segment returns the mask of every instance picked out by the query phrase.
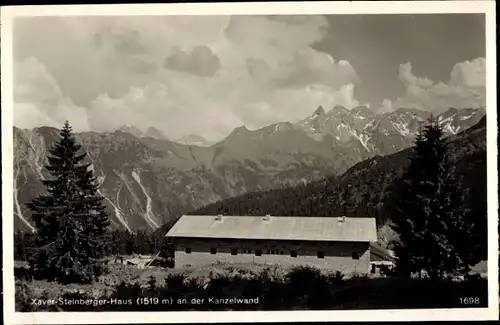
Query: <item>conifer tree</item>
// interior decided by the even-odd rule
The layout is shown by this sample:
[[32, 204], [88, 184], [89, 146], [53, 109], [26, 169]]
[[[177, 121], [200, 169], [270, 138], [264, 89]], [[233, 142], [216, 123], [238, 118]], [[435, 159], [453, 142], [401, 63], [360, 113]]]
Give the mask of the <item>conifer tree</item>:
[[27, 254], [26, 247], [26, 237], [27, 237], [23, 231], [19, 230], [15, 233], [14, 238], [14, 259], [17, 260], [22, 260], [24, 261]]
[[408, 170], [399, 181], [399, 185], [394, 192], [394, 200], [396, 208], [392, 215], [393, 223], [392, 227], [399, 234], [399, 240], [395, 244], [395, 252], [397, 257], [396, 272], [408, 275], [415, 272], [421, 275], [423, 270], [429, 277], [438, 278], [459, 273], [464, 274], [468, 272], [470, 265], [475, 263], [473, 252], [468, 243], [472, 236], [473, 221], [468, 218], [468, 212], [465, 207], [465, 195], [450, 156], [447, 143], [443, 136], [443, 131], [437, 120], [431, 116], [427, 125], [419, 130]]
[[35, 240], [35, 253], [30, 259], [30, 264], [35, 276], [51, 280], [56, 280], [62, 282], [88, 282], [92, 280], [97, 259], [103, 256], [106, 236], [110, 222], [107, 214], [104, 209], [103, 198], [97, 195], [97, 183], [89, 164], [83, 163], [86, 153], [79, 154], [82, 145], [77, 144], [70, 125], [66, 121], [60, 133], [60, 138], [50, 151], [46, 168], [52, 177], [41, 181], [47, 190], [47, 194], [36, 197], [28, 206], [33, 212], [32, 216], [37, 230]]
[[164, 267], [173, 267], [172, 263], [174, 259], [174, 247], [172, 242], [171, 242], [166, 238], [164, 238], [161, 245], [159, 257], [163, 260], [163, 263], [162, 263]]

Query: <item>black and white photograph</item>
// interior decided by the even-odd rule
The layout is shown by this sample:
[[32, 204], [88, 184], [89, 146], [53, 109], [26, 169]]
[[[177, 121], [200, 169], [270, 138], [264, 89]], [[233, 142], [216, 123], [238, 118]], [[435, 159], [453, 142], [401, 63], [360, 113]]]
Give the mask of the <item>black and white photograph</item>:
[[[96, 323], [100, 314], [113, 319], [141, 322], [154, 319], [164, 322], [169, 312], [190, 312], [176, 315], [176, 322], [189, 321], [189, 314], [206, 321], [216, 312], [278, 312], [296, 322], [316, 311], [320, 320], [339, 320], [335, 312], [351, 311], [353, 319], [369, 312], [400, 311], [400, 319], [446, 314], [443, 319], [463, 318], [466, 311], [476, 319], [498, 319], [498, 233], [496, 83], [495, 7], [493, 1], [370, 2], [324, 3], [226, 4], [187, 5], [123, 5], [2, 9], [2, 139], [4, 298], [12, 307], [10, 323]], [[253, 313], [238, 317], [251, 321]]]

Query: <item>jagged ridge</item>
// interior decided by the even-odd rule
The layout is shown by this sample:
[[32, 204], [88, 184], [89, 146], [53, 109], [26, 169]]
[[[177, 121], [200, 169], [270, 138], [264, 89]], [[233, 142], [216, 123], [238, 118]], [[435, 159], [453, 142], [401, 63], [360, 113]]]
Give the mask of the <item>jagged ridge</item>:
[[[405, 110], [377, 116], [370, 113], [368, 109], [361, 107], [349, 111], [341, 106], [328, 111], [318, 110], [310, 117], [296, 123], [283, 122], [252, 131], [243, 127], [236, 129], [222, 141], [210, 146], [193, 146], [151, 137], [136, 137], [125, 129], [107, 133], [87, 132], [78, 134], [78, 139], [85, 149], [101, 184], [99, 192], [105, 197], [114, 226], [134, 231], [141, 228], [154, 229], [178, 215], [217, 201], [249, 192], [286, 187], [318, 180], [328, 175], [339, 175], [355, 164], [365, 159], [397, 151], [409, 146], [413, 138], [416, 121], [425, 117], [425, 112]], [[24, 205], [35, 196], [45, 191], [39, 180], [48, 176], [43, 166], [46, 153], [58, 136], [58, 129], [48, 127], [29, 130], [14, 129], [14, 173], [15, 179], [14, 208], [16, 229], [31, 229], [30, 214]], [[476, 110], [456, 111], [442, 117], [443, 123], [448, 123], [452, 131], [461, 130], [473, 125], [478, 116], [484, 115], [484, 111]], [[412, 126], [405, 132], [402, 125]]]
[[[391, 202], [388, 198], [391, 191], [397, 187], [396, 181], [408, 167], [411, 148], [399, 152], [385, 156], [377, 156], [359, 163], [352, 167], [342, 175], [338, 177], [329, 177], [306, 185], [247, 194], [215, 203], [194, 211], [190, 214], [203, 215], [223, 214], [234, 215], [306, 215], [321, 216], [350, 215], [354, 216], [367, 215], [376, 217], [379, 231], [379, 239], [384, 246], [394, 237], [386, 223], [390, 220]], [[458, 174], [463, 177], [463, 184], [468, 191], [467, 206], [486, 229], [486, 192], [486, 117], [483, 117], [480, 121], [469, 129], [448, 138], [451, 146], [452, 158], [456, 165]]]

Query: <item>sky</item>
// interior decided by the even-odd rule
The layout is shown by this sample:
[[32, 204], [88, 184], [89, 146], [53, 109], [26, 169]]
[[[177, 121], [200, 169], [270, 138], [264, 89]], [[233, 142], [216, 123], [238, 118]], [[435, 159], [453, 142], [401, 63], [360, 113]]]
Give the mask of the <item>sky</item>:
[[485, 105], [485, 23], [483, 14], [436, 14], [432, 15], [393, 15], [213, 16], [85, 16], [35, 17], [15, 18], [13, 43], [14, 69], [14, 125], [25, 129], [44, 125], [60, 127], [67, 119], [76, 131], [112, 131], [123, 125], [133, 125], [145, 131], [150, 126], [158, 128], [171, 140], [190, 134], [198, 134], [210, 141], [220, 140], [235, 128], [244, 125], [250, 129], [286, 121], [294, 122], [309, 116], [320, 104], [327, 111], [339, 104], [351, 109], [362, 104], [379, 113], [389, 112], [401, 107], [410, 107], [435, 112], [450, 108], [480, 107]]

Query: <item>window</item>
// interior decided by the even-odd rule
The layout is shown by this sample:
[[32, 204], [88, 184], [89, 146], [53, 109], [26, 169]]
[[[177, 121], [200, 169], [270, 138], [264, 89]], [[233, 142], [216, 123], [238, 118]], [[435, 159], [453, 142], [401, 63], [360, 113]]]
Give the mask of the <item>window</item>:
[[271, 252], [272, 251], [268, 250], [267, 249], [266, 254], [270, 254]]
[[212, 254], [216, 254], [217, 252], [216, 248], [211, 248], [210, 253]]
[[356, 260], [359, 260], [359, 254], [355, 252], [352, 253], [352, 258]]
[[191, 248], [187, 248], [186, 246], [185, 251], [186, 254], [191, 254]]
[[297, 256], [297, 252], [295, 251], [291, 251], [290, 254], [290, 256], [296, 258]]
[[284, 251], [280, 251], [280, 255], [284, 255]]
[[231, 249], [231, 255], [237, 255], [237, 249]]
[[317, 258], [322, 259], [324, 259], [324, 252], [317, 252]]
[[255, 250], [255, 256], [261, 256], [262, 253], [261, 250]]

